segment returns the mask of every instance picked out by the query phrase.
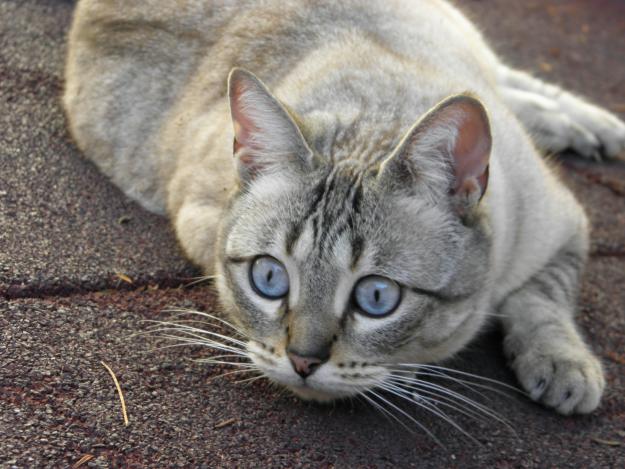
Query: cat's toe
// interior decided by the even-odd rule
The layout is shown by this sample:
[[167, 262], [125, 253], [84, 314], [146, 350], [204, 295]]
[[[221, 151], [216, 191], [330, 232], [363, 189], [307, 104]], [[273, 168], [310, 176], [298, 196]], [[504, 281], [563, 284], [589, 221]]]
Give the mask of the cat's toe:
[[548, 353], [531, 350], [516, 357], [511, 364], [517, 375], [519, 381], [529, 394], [532, 399], [554, 409], [561, 414], [584, 413], [592, 412], [599, 404], [605, 385], [602, 369], [598, 360], [588, 350], [576, 351], [569, 350], [565, 352]]
[[570, 146], [573, 149], [579, 154], [587, 158], [597, 160], [601, 160], [602, 152], [602, 143], [599, 137], [592, 132], [577, 123], [571, 120], [567, 129]]
[[536, 127], [533, 133], [537, 141], [538, 145], [549, 151], [561, 151], [567, 149], [571, 149], [580, 155], [590, 159], [600, 159], [602, 143], [600, 139], [589, 129], [572, 119], [567, 115], [560, 112], [549, 109], [538, 112], [534, 115], [534, 119]]
[[602, 153], [609, 158], [625, 160], [625, 124], [619, 121], [618, 121], [610, 128], [598, 135], [601, 142], [602, 148]]
[[625, 159], [625, 123], [617, 117], [609, 112], [594, 106], [588, 105], [587, 113], [582, 117], [579, 118], [578, 124], [582, 126], [589, 132], [593, 134], [600, 145], [597, 148], [603, 156], [612, 159]]
[[[573, 413], [593, 385], [592, 381], [587, 383], [581, 368], [578, 363], [561, 361], [559, 362], [554, 362], [554, 374], [549, 386], [543, 395], [541, 400], [547, 407], [552, 407], [560, 413], [567, 415]], [[599, 404], [599, 394], [593, 392], [594, 405], [592, 411]]]

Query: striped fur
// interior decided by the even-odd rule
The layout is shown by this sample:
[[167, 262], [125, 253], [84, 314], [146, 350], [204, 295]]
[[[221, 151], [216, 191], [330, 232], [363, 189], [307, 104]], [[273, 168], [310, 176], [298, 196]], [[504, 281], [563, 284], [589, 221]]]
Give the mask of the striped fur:
[[[388, 364], [443, 361], [465, 346], [493, 314], [501, 315], [506, 337], [505, 348], [521, 384], [537, 399], [563, 413], [593, 411], [605, 386], [600, 365], [572, 323], [578, 276], [586, 257], [588, 230], [584, 211], [539, 157], [534, 143], [553, 151], [569, 145], [585, 156], [618, 156], [625, 147], [625, 125], [614, 116], [562, 90], [502, 64], [469, 21], [443, 0], [265, 0], [209, 0], [124, 2], [120, 0], [80, 0], [70, 35], [64, 101], [71, 130], [80, 148], [121, 189], [148, 209], [169, 215], [186, 255], [216, 277], [223, 309], [250, 339], [249, 351], [265, 374], [305, 398], [325, 400], [352, 395], [375, 386], [392, 374]], [[372, 274], [386, 276], [401, 285], [401, 302], [394, 313], [379, 319], [364, 316], [354, 306], [352, 293], [357, 280]], [[289, 296], [278, 301], [261, 298], [250, 285], [249, 266], [258, 255], [271, 255], [285, 265], [290, 281]], [[330, 356], [304, 383], [291, 367], [285, 350], [290, 346], [305, 354]], [[466, 149], [473, 160], [465, 168], [457, 155]]]

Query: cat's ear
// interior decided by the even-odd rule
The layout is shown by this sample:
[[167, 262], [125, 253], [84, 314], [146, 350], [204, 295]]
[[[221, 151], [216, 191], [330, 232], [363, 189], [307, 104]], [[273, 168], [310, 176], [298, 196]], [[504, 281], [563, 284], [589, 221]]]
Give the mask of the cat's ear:
[[261, 173], [275, 173], [287, 170], [305, 172], [311, 169], [313, 164], [313, 154], [296, 124], [287, 111], [256, 76], [245, 70], [236, 67], [230, 73], [228, 80], [228, 92], [231, 114], [234, 127], [234, 140], [233, 149], [240, 178], [245, 184]]
[[487, 188], [489, 160], [492, 143], [489, 121], [484, 106], [475, 98], [463, 94], [445, 99], [425, 115], [407, 134], [389, 158], [382, 164], [380, 175], [385, 185], [401, 186], [405, 189], [414, 188], [421, 193], [425, 192], [435, 197], [450, 196], [454, 207], [460, 214], [464, 214], [479, 202]]

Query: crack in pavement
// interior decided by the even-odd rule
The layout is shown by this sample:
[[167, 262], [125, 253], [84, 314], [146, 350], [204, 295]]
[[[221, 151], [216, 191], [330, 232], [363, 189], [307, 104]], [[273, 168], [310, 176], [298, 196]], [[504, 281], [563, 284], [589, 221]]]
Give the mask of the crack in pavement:
[[203, 283], [196, 277], [164, 277], [162, 278], [154, 277], [142, 279], [133, 280], [131, 284], [119, 279], [115, 282], [110, 284], [105, 282], [90, 285], [85, 283], [79, 284], [68, 284], [41, 286], [37, 285], [28, 285], [12, 284], [4, 285], [0, 284], [0, 298], [8, 301], [20, 299], [25, 299], [32, 298], [36, 299], [57, 298], [63, 298], [83, 294], [111, 291], [116, 292], [127, 292], [147, 290], [187, 288]]

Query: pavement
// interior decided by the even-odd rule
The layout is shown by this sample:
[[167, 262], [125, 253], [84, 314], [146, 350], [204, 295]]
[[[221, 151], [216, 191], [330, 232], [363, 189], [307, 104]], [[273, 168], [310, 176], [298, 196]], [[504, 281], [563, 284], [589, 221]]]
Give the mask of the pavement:
[[[147, 353], [155, 344], [151, 339], [131, 334], [145, 330], [145, 320], [166, 318], [166, 307], [194, 308], [219, 314], [211, 284], [188, 285], [199, 273], [184, 260], [166, 220], [148, 213], [126, 199], [82, 157], [69, 138], [60, 105], [64, 43], [75, 2], [64, 0], [0, 0], [0, 467], [368, 467], [471, 468], [561, 467], [625, 468], [625, 163], [588, 163], [570, 154], [558, 157], [560, 174], [586, 207], [593, 223], [592, 256], [584, 278], [579, 307], [579, 326], [605, 364], [608, 386], [602, 405], [592, 416], [560, 417], [514, 393], [473, 396], [507, 419], [514, 431], [495, 420], [475, 421], [456, 413], [449, 414], [473, 436], [473, 440], [428, 413], [396, 403], [431, 430], [441, 445], [404, 419], [410, 431], [358, 400], [325, 407], [304, 403], [260, 380], [240, 384], [237, 375], [217, 377], [228, 370], [206, 367], [187, 359], [207, 354], [198, 348], [168, 349]], [[553, 1], [468, 0], [460, 3], [508, 62], [579, 93], [625, 117], [625, 4], [621, 0]], [[486, 332], [450, 365], [516, 386], [515, 379], [502, 358], [499, 331]], [[102, 361], [112, 368], [124, 394], [129, 423], [124, 425], [116, 386]]]

